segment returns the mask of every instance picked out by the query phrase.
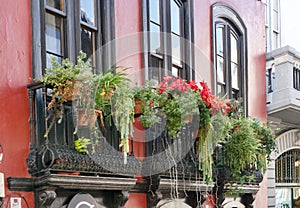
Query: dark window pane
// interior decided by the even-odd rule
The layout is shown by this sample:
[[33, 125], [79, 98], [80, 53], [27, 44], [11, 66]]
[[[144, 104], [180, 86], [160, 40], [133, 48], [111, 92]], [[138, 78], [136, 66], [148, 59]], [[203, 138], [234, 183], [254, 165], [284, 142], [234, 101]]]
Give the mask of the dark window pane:
[[62, 22], [61, 18], [46, 13], [45, 17], [46, 19], [46, 50], [50, 52], [58, 55], [62, 55]]
[[95, 1], [93, 0], [80, 0], [81, 19], [81, 21], [85, 22], [91, 25], [95, 25]]
[[150, 20], [158, 24], [160, 24], [160, 15], [159, 15], [160, 13], [159, 0], [149, 0]]
[[63, 0], [46, 0], [47, 7], [48, 6], [49, 6], [62, 11], [64, 10], [63, 5]]
[[161, 81], [161, 60], [155, 57], [151, 56], [150, 61], [150, 79], [154, 79], [155, 80]]
[[217, 54], [221, 55], [222, 57], [223, 55], [223, 27], [217, 27], [216, 30], [216, 42]]
[[157, 25], [153, 23], [150, 23], [150, 52], [151, 52], [159, 54], [160, 50], [160, 26]]
[[177, 64], [180, 65], [181, 65], [181, 50], [180, 37], [176, 35], [172, 34], [172, 62]]
[[180, 34], [180, 9], [176, 2], [175, 1], [171, 1], [171, 31], [177, 34]]
[[81, 49], [87, 56], [86, 60], [89, 59], [93, 60], [94, 48], [94, 36], [92, 32], [85, 29], [81, 29]]

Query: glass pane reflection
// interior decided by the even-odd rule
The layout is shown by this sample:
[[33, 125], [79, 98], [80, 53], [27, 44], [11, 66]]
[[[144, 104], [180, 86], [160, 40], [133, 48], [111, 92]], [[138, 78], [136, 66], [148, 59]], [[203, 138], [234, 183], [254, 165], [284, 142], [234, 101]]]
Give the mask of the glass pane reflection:
[[180, 9], [176, 2], [175, 1], [171, 1], [171, 31], [177, 34], [180, 34]]
[[81, 49], [87, 56], [85, 62], [88, 58], [89, 59], [93, 60], [93, 55], [94, 47], [93, 49], [94, 44], [93, 37], [94, 39], [93, 34], [92, 32], [85, 29], [81, 29]]
[[160, 26], [156, 25], [152, 23], [150, 23], [150, 52], [153, 52], [159, 54], [160, 52]]
[[63, 0], [46, 0], [46, 5], [62, 11], [63, 11]]
[[159, 0], [150, 0], [149, 3], [150, 16], [150, 20], [158, 24], [160, 24], [160, 17], [159, 12], [160, 14]]
[[217, 81], [223, 83], [225, 82], [225, 78], [224, 67], [224, 61], [223, 57], [217, 56]]
[[217, 54], [224, 56], [223, 55], [223, 27], [217, 27], [216, 30], [216, 40]]
[[80, 0], [80, 5], [81, 17], [81, 21], [82, 21], [94, 26], [95, 24], [95, 1], [93, 0]]
[[172, 34], [172, 62], [177, 64], [181, 65], [181, 52], [180, 37], [176, 35]]
[[47, 12], [45, 16], [46, 22], [46, 50], [49, 51], [58, 55], [60, 55], [62, 54], [61, 49], [62, 49], [61, 45], [62, 29], [62, 23], [61, 18], [48, 14]]

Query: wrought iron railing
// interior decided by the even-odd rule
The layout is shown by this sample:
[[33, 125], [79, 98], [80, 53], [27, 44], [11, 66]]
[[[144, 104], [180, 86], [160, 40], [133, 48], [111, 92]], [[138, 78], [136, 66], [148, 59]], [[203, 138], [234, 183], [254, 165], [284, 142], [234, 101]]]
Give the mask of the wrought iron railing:
[[193, 179], [202, 180], [202, 175], [200, 170], [199, 172], [199, 165], [197, 153], [198, 140], [196, 131], [198, 128], [198, 126], [194, 124], [199, 122], [192, 122], [188, 124], [183, 125], [178, 134], [176, 138], [172, 138], [166, 129], [164, 123], [166, 122], [162, 122], [152, 126], [146, 130], [146, 158], [143, 163], [142, 175], [160, 174], [160, 177], [170, 177]]
[[[30, 128], [31, 132], [30, 139], [30, 154], [27, 159], [28, 171], [33, 175], [39, 175], [48, 172], [59, 172], [63, 171], [72, 172], [77, 171], [83, 174], [90, 174], [94, 175], [101, 174], [134, 175], [140, 170], [140, 163], [134, 157], [132, 151], [125, 164], [122, 152], [119, 146], [119, 135], [112, 121], [108, 121], [108, 117], [105, 118], [105, 127], [98, 128], [96, 134], [87, 127], [78, 127], [77, 122], [75, 109], [72, 105], [72, 101], [64, 104], [63, 117], [59, 124], [58, 118], [54, 118], [51, 110], [47, 110], [47, 105], [51, 98], [51, 89], [39, 83], [29, 84], [28, 89], [30, 105]], [[74, 147], [74, 142], [77, 138], [82, 136], [91, 138], [93, 145], [88, 146], [90, 151], [86, 153], [77, 152]], [[52, 119], [55, 119], [52, 127], [49, 129], [52, 124]], [[49, 133], [45, 135], [46, 131]], [[75, 134], [75, 129], [77, 129]]]
[[242, 170], [238, 173], [234, 173], [231, 171], [231, 167], [227, 164], [226, 165], [224, 147], [221, 143], [215, 148], [214, 155], [214, 166], [215, 180], [224, 184], [228, 183], [232, 184], [247, 185], [258, 185], [263, 179], [263, 175], [260, 170], [257, 169], [257, 166], [253, 165], [249, 165], [247, 166]]
[[300, 181], [300, 151], [298, 150], [291, 150], [284, 153], [279, 157], [276, 159], [275, 164], [275, 173], [276, 183], [299, 183]]

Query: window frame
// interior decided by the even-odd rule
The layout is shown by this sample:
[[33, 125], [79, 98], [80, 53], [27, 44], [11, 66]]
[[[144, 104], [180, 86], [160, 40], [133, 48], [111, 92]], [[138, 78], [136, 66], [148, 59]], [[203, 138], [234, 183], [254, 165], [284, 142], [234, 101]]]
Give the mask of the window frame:
[[[221, 22], [225, 23], [235, 31], [239, 36], [238, 47], [240, 50], [238, 58], [239, 64], [239, 70], [241, 74], [238, 78], [240, 83], [240, 88], [239, 90], [240, 96], [243, 100], [243, 105], [245, 116], [249, 112], [247, 111], [248, 89], [248, 65], [247, 61], [248, 57], [247, 48], [247, 29], [243, 21], [236, 11], [230, 6], [224, 3], [219, 2], [212, 5], [212, 61], [213, 65], [212, 70], [213, 83], [212, 90], [216, 95], [217, 89], [217, 56], [216, 52], [217, 48], [216, 43], [216, 32], [217, 24]], [[225, 77], [226, 88], [226, 92], [230, 92], [228, 98], [232, 98], [231, 92], [233, 87], [228, 86], [228, 83], [232, 84], [231, 81], [231, 76], [228, 75], [228, 71], [232, 68], [227, 64], [231, 61], [225, 61], [225, 70], [227, 73]], [[225, 49], [225, 45], [229, 45], [227, 41], [223, 46], [223, 49]], [[224, 31], [229, 33], [229, 29]], [[228, 50], [230, 54], [230, 49], [228, 49]], [[229, 56], [227, 53], [225, 56]], [[230, 33], [229, 36], [230, 39]]]
[[[278, 9], [274, 8], [274, 1], [269, 0], [265, 0], [264, 4], [266, 9], [265, 8], [266, 17], [265, 21], [266, 33], [266, 46], [267, 52], [269, 52], [276, 49], [281, 47], [281, 17], [280, 19], [281, 11], [281, 4], [280, 0], [276, 0], [278, 5]], [[277, 24], [277, 28], [275, 28], [274, 16], [274, 12], [278, 13], [277, 14], [277, 21], [276, 19]], [[275, 40], [274, 35], [275, 35], [277, 40], [275, 44]]]
[[[51, 7], [46, 4], [46, 0], [31, 0], [32, 26], [32, 64], [33, 62], [32, 71], [32, 78], [40, 78], [45, 71], [46, 65], [46, 45], [45, 20], [46, 10], [51, 13], [55, 13], [66, 18], [63, 20], [65, 36], [63, 37], [64, 45], [63, 49], [64, 53], [62, 58], [69, 58], [72, 62], [76, 62], [81, 46], [80, 29], [82, 24], [80, 17], [80, 1], [72, 1], [64, 0], [63, 11]], [[111, 48], [105, 47], [101, 47], [106, 43], [115, 39], [114, 0], [102, 1], [95, 1], [96, 7], [95, 14], [96, 20], [95, 27], [90, 26], [93, 30], [97, 30], [95, 38], [95, 68], [100, 69], [107, 70], [114, 65], [116, 58], [114, 44]]]
[[160, 13], [161, 31], [164, 35], [160, 35], [160, 42], [162, 50], [162, 54], [151, 53], [150, 48], [150, 11], [149, 0], [141, 0], [142, 17], [143, 40], [142, 48], [143, 52], [142, 56], [143, 60], [143, 68], [145, 69], [144, 76], [144, 80], [148, 80], [151, 79], [151, 71], [150, 64], [151, 56], [157, 59], [161, 60], [161, 65], [163, 69], [160, 74], [160, 78], [165, 75], [172, 76], [172, 66], [182, 67], [182, 74], [185, 79], [193, 79], [195, 75], [194, 71], [192, 71], [194, 64], [194, 60], [193, 53], [194, 51], [192, 42], [194, 42], [193, 37], [193, 0], [173, 0], [177, 4], [181, 5], [181, 11], [180, 20], [182, 24], [180, 25], [181, 39], [180, 43], [181, 45], [181, 66], [177, 64], [172, 62], [172, 43], [170, 37], [172, 33], [171, 28], [171, 18], [170, 13], [171, 7], [171, 0], [162, 0], [164, 1], [159, 0], [160, 8]]
[[[100, 31], [98, 34], [97, 48], [96, 53], [97, 63], [96, 67], [104, 71], [115, 65], [115, 61], [116, 57], [115, 52], [115, 45], [111, 44], [111, 47], [101, 47], [106, 43], [115, 39], [114, 0], [108, 0], [106, 1], [101, 1], [97, 7], [98, 10], [97, 15]], [[40, 78], [45, 71], [46, 65], [45, 21], [45, 8], [46, 0], [31, 0], [32, 31], [32, 79]], [[75, 7], [74, 1], [64, 0], [64, 7], [64, 13], [70, 17], [65, 23], [65, 30], [71, 35], [65, 41], [66, 45], [64, 58], [68, 57], [74, 64], [76, 62], [77, 58], [76, 58], [80, 50], [80, 42], [78, 42], [78, 34], [76, 39], [75, 31], [79, 28], [76, 24], [75, 18], [77, 18], [80, 25], [79, 7]], [[45, 110], [43, 107], [43, 96], [42, 91], [36, 91], [36, 104], [35, 114], [39, 115], [45, 115]], [[39, 116], [36, 122], [37, 126], [35, 133], [37, 138], [43, 138], [43, 132], [45, 132], [44, 125], [44, 117]], [[77, 45], [74, 43], [77, 42]]]

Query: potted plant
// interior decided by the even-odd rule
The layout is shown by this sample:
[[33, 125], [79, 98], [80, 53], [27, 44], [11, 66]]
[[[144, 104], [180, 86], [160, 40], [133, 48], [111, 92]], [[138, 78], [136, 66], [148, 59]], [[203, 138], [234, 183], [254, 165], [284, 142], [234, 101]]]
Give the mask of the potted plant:
[[124, 163], [127, 163], [127, 155], [129, 151], [129, 136], [132, 136], [133, 132], [134, 110], [134, 95], [133, 91], [130, 87], [130, 80], [125, 72], [126, 68], [120, 67], [112, 68], [104, 73], [99, 75], [97, 82], [97, 86], [95, 96], [95, 108], [100, 117], [100, 121], [103, 128], [104, 126], [104, 118], [113, 119], [115, 125], [121, 136], [120, 141], [120, 146], [123, 150], [124, 156]]
[[180, 78], [176, 78], [170, 77], [165, 76], [162, 82], [158, 85], [159, 94], [168, 99], [162, 99], [160, 104], [162, 110], [166, 115], [167, 126], [166, 126], [171, 138], [175, 138], [178, 134], [178, 133], [182, 126], [192, 121], [192, 117], [198, 113], [198, 108], [197, 99], [199, 96], [191, 87], [186, 80]]
[[[135, 109], [135, 114], [139, 119], [139, 120], [143, 127], [147, 128], [161, 120], [161, 118], [157, 110], [161, 107], [161, 103], [164, 103], [167, 98], [167, 94], [159, 94], [157, 88], [155, 88], [155, 82], [152, 80], [148, 80], [150, 81], [146, 81], [144, 86], [142, 86], [134, 87]], [[137, 111], [137, 105], [141, 105], [138, 112]]]
[[[61, 64], [53, 57], [51, 60], [51, 67], [46, 69], [46, 70], [42, 77], [37, 81], [41, 81], [45, 86], [51, 87], [51, 101], [47, 104], [47, 109], [52, 111], [52, 115], [53, 117], [48, 129], [44, 135], [46, 137], [53, 126], [57, 118], [59, 123], [61, 123], [63, 117], [64, 107], [64, 103], [68, 102], [69, 100], [73, 98], [76, 93], [74, 90], [74, 86], [77, 80], [82, 80], [81, 75], [85, 75], [85, 72], [91, 70], [87, 67], [83, 68], [82, 65], [84, 57], [85, 59], [85, 54], [81, 53], [78, 57], [77, 61], [80, 65], [75, 65], [67, 58], [62, 60]], [[51, 118], [49, 116], [47, 119]]]
[[112, 105], [111, 101], [114, 91], [119, 88], [124, 88], [129, 87], [130, 80], [124, 72], [128, 68], [118, 67], [113, 67], [102, 74], [102, 73], [99, 74], [96, 79], [97, 81], [95, 95], [94, 100], [95, 98], [95, 109], [98, 114], [99, 114], [102, 126], [104, 127], [104, 123], [103, 118], [106, 117], [110, 117], [111, 115], [111, 105]]

